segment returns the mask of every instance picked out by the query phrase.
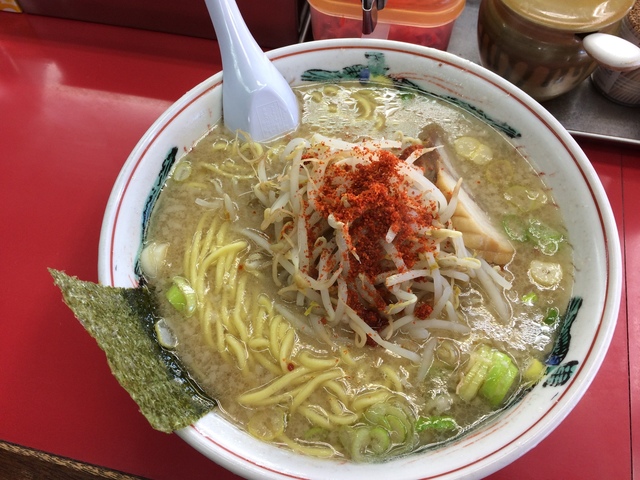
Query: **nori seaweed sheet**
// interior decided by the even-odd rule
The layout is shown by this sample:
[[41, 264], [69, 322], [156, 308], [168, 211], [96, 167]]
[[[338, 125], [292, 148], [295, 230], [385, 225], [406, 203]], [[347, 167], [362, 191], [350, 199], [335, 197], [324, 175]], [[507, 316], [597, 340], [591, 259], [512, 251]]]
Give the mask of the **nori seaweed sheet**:
[[49, 269], [55, 283], [62, 292], [64, 301], [105, 353], [112, 372], [120, 384], [129, 393], [153, 428], [168, 433], [190, 425], [215, 407], [215, 401], [206, 395], [192, 378], [174, 353], [164, 348], [158, 343], [155, 332], [155, 324], [159, 319], [152, 294], [147, 287], [129, 288], [116, 288], [83, 281], [57, 270]]

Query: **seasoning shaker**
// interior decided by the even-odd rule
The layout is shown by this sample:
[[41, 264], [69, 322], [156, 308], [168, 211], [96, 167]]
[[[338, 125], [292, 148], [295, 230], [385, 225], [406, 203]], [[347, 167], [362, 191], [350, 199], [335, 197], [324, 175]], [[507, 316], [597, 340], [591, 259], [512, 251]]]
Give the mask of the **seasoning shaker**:
[[[628, 106], [640, 106], [640, 67], [630, 71], [618, 71], [599, 64], [591, 76], [592, 81], [599, 91], [607, 98], [617, 103]], [[637, 1], [632, 8], [622, 21], [618, 35], [622, 38], [640, 47], [640, 1]]]

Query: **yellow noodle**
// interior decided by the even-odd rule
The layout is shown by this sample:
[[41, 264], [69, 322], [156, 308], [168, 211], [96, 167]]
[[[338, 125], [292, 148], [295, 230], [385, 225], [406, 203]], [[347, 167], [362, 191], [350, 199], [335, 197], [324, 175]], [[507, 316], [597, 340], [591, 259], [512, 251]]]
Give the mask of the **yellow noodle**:
[[224, 267], [226, 272], [225, 286], [229, 291], [231, 295], [235, 295], [237, 286], [236, 281], [238, 274], [238, 267], [241, 260], [234, 254], [228, 254], [224, 260], [221, 260], [221, 263], [224, 263]]
[[220, 227], [217, 233], [216, 238], [217, 245], [223, 245], [227, 243], [225, 240], [230, 223], [228, 222], [224, 222]]
[[293, 329], [289, 328], [281, 342], [279, 355], [278, 359], [283, 372], [288, 372], [289, 361], [292, 353], [295, 340], [295, 333]]
[[357, 422], [359, 417], [354, 414], [349, 412], [341, 414], [332, 414], [317, 406], [307, 406], [303, 405], [298, 408], [297, 412], [303, 415], [312, 423], [317, 426], [330, 430], [334, 430], [336, 427], [346, 425], [351, 425]]
[[269, 332], [268, 337], [270, 341], [270, 351], [272, 355], [275, 359], [278, 359], [279, 351], [280, 349], [278, 340], [279, 340], [278, 334], [280, 323], [282, 319], [282, 315], [277, 315], [273, 317], [272, 316], [269, 327]]
[[279, 325], [278, 326], [277, 333], [277, 337], [280, 344], [283, 340], [287, 332], [287, 331], [291, 329], [291, 326], [285, 321], [281, 321]]
[[336, 368], [320, 374], [310, 382], [306, 384], [302, 391], [295, 396], [291, 405], [291, 410], [292, 412], [318, 388], [323, 382], [344, 376], [343, 370]]
[[228, 141], [224, 139], [219, 139], [221, 140], [216, 140], [212, 145], [212, 149], [215, 150], [225, 150], [227, 149], [229, 145]]
[[380, 389], [378, 390], [372, 391], [357, 395], [352, 401], [350, 407], [351, 410], [356, 413], [362, 413], [365, 409], [374, 404], [384, 402], [390, 395], [389, 391]]
[[255, 352], [248, 348], [245, 342], [243, 342], [245, 346], [247, 354], [247, 366], [242, 372], [245, 377], [251, 375], [255, 371], [255, 367], [257, 362], [257, 358], [255, 356]]
[[[258, 302], [258, 296], [260, 295], [254, 295], [251, 297], [251, 301], [250, 318], [252, 319], [252, 323], [254, 323], [258, 318], [259, 313], [260, 315], [260, 310], [261, 308]], [[247, 293], [248, 295], [248, 292], [244, 292]]]
[[293, 387], [297, 387], [305, 384], [317, 376], [317, 371], [310, 371], [304, 375], [296, 378], [292, 380], [291, 384]]
[[[263, 399], [259, 400], [251, 406], [258, 407], [280, 404], [285, 405], [291, 402], [292, 398], [297, 394], [304, 388], [304, 383], [303, 385], [299, 385], [292, 389], [284, 392], [277, 395], [270, 396]], [[305, 378], [308, 376], [306, 375], [300, 378]]]
[[242, 175], [235, 172], [228, 172], [223, 169], [217, 165], [213, 164], [203, 164], [202, 166], [218, 175], [220, 175], [231, 178], [241, 180], [251, 180], [256, 177], [252, 174]]
[[311, 93], [311, 100], [317, 103], [321, 102], [323, 97], [323, 96], [322, 92], [318, 91], [315, 91]]
[[260, 351], [252, 351], [253, 355], [258, 363], [273, 374], [276, 375], [281, 375], [282, 373], [281, 368], [277, 365], [270, 359]]
[[266, 321], [268, 312], [263, 305], [261, 305], [260, 296], [255, 303], [258, 308], [258, 313], [254, 317], [254, 329], [253, 333], [255, 337], [262, 337], [263, 333], [264, 325]]
[[[226, 159], [221, 165], [220, 168], [224, 168], [228, 171], [242, 172], [253, 171], [250, 165], [236, 163], [236, 162], [230, 159]], [[252, 176], [253, 180], [255, 177], [255, 173]]]
[[[247, 243], [243, 241], [238, 241], [219, 248], [207, 255], [207, 257], [202, 261], [198, 272], [197, 285], [204, 285], [204, 278], [209, 267], [217, 260], [226, 255], [234, 255], [247, 246]], [[216, 271], [216, 278], [215, 293], [219, 293], [225, 284], [224, 278], [219, 278], [219, 271]]]
[[207, 301], [205, 304], [204, 310], [200, 316], [200, 322], [202, 331], [203, 331], [205, 343], [211, 347], [215, 347], [216, 345], [212, 332], [212, 323], [215, 321], [212, 312], [212, 308], [211, 303]]
[[305, 350], [300, 353], [299, 358], [300, 363], [304, 366], [309, 368], [313, 370], [320, 370], [329, 369], [335, 367], [339, 363], [339, 359], [334, 357], [330, 358], [320, 358], [312, 356], [310, 352]]
[[280, 377], [266, 386], [257, 390], [242, 394], [238, 398], [239, 403], [247, 405], [254, 403], [270, 396], [281, 390], [292, 383], [292, 381], [310, 372], [304, 367], [300, 367]]
[[195, 280], [197, 277], [197, 271], [200, 239], [202, 234], [199, 230], [193, 235], [189, 260], [187, 264], [187, 274], [190, 281], [192, 285], [195, 289]]
[[252, 337], [248, 340], [248, 346], [252, 349], [258, 351], [264, 350], [269, 348], [270, 343], [268, 339], [263, 337], [254, 337], [256, 336]]
[[245, 313], [244, 294], [246, 291], [246, 276], [242, 276], [239, 281], [237, 291], [235, 304], [233, 309], [232, 318], [235, 327], [239, 334], [240, 339], [246, 342], [248, 338], [248, 334], [247, 327], [243, 319], [241, 314]]
[[389, 387], [394, 390], [398, 392], [403, 392], [403, 386], [397, 372], [388, 365], [383, 365], [380, 369], [386, 379], [388, 379], [390, 383]]
[[220, 298], [220, 313], [218, 318], [223, 324], [225, 329], [230, 332], [237, 334], [231, 321], [230, 323], [229, 306], [229, 297], [227, 293], [223, 292]]
[[207, 211], [201, 215], [196, 228], [196, 232], [192, 238], [192, 248], [191, 255], [189, 263], [189, 271], [193, 274], [196, 270], [198, 262], [201, 258], [201, 254], [200, 250], [201, 248], [200, 244], [205, 223], [209, 215]]
[[247, 361], [247, 352], [244, 343], [232, 335], [227, 334], [225, 337], [225, 341], [229, 349], [234, 355], [237, 361], [238, 366], [242, 370], [246, 369]]
[[214, 278], [215, 278], [214, 289], [214, 294], [220, 294], [225, 285], [225, 278], [226, 272], [225, 267], [225, 263], [218, 261], [216, 264], [216, 270]]
[[202, 260], [211, 249], [213, 238], [218, 226], [218, 219], [217, 215], [213, 218], [209, 227], [203, 244], [201, 250], [201, 255], [199, 260]]
[[273, 305], [271, 301], [268, 296], [264, 295], [261, 294], [258, 300], [259, 305], [265, 308], [268, 314], [272, 316], [273, 310]]
[[219, 311], [218, 316], [215, 323], [216, 331], [216, 344], [218, 352], [225, 352], [224, 337], [224, 326], [221, 320], [221, 316]]
[[282, 434], [277, 437], [281, 441], [294, 451], [307, 455], [319, 458], [331, 458], [334, 454], [334, 450], [330, 446], [322, 444], [303, 445], [290, 439], [290, 438], [283, 434]]
[[371, 104], [367, 99], [362, 96], [357, 94], [353, 94], [352, 97], [356, 100], [360, 118], [365, 118], [365, 119], [370, 117], [372, 113], [372, 108]]
[[340, 357], [342, 361], [346, 364], [350, 366], [356, 366], [357, 364], [346, 347], [341, 347], [339, 350]]
[[345, 412], [340, 414], [327, 413], [329, 419], [331, 423], [339, 426], [346, 425], [351, 425], [357, 422], [359, 418], [359, 416], [353, 413], [349, 412]]
[[342, 384], [334, 380], [325, 382], [324, 387], [329, 393], [333, 393], [343, 404], [347, 405], [349, 402], [349, 398], [347, 392]]
[[208, 254], [203, 260], [201, 265], [200, 272], [203, 275], [206, 270], [210, 267], [213, 262], [219, 259], [228, 255], [235, 255], [242, 250], [247, 247], [248, 243], [242, 240], [237, 241], [220, 247]]
[[327, 86], [323, 86], [323, 93], [327, 95], [332, 96], [336, 95], [339, 91], [339, 87], [338, 87], [334, 85], [325, 85]]
[[329, 419], [327, 414], [324, 410], [318, 411], [320, 407], [312, 406], [300, 406], [297, 411], [306, 418], [313, 424], [320, 427], [330, 430], [335, 427]]
[[206, 183], [202, 182], [188, 181], [190, 182], [185, 182], [183, 185], [188, 188], [197, 189], [208, 189], [210, 185]]
[[346, 412], [346, 408], [342, 402], [340, 401], [335, 397], [331, 395], [327, 396], [327, 400], [331, 409], [331, 411], [335, 414], [342, 414]]

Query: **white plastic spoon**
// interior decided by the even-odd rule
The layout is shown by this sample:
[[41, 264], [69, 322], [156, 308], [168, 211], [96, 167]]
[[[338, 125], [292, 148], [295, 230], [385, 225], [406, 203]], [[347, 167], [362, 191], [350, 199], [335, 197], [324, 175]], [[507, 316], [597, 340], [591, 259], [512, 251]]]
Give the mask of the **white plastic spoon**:
[[601, 33], [594, 33], [586, 36], [583, 40], [584, 47], [588, 54], [596, 60], [600, 64], [612, 70], [619, 71], [629, 71], [640, 67], [640, 48], [627, 40], [613, 35]]
[[235, 0], [205, 0], [216, 34], [221, 53], [223, 72], [223, 119], [226, 126], [232, 131], [241, 130], [248, 133], [252, 139], [260, 142], [274, 139], [295, 129], [299, 122], [299, 108], [297, 100], [289, 84], [266, 56], [251, 34], [242, 17]]

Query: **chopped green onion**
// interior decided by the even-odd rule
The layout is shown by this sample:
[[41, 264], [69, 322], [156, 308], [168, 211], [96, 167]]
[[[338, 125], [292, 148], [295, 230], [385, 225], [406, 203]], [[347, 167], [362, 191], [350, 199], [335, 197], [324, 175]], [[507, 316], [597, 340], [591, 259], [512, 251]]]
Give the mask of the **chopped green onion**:
[[518, 370], [508, 355], [486, 345], [482, 345], [471, 354], [468, 370], [463, 376], [457, 387], [457, 393], [463, 400], [469, 402], [479, 394], [487, 400], [495, 407], [501, 404], [518, 374]]
[[458, 155], [479, 165], [484, 165], [490, 162], [493, 158], [493, 152], [490, 147], [473, 137], [464, 136], [457, 138], [454, 142], [454, 149]]
[[140, 266], [145, 276], [152, 278], [157, 277], [164, 263], [169, 245], [168, 243], [160, 243], [152, 242], [143, 249], [140, 255]]
[[531, 236], [539, 240], [546, 240], [558, 242], [558, 243], [563, 241], [564, 237], [561, 233], [550, 227], [545, 224], [539, 220], [535, 219], [530, 219], [529, 222], [528, 230]]
[[403, 443], [408, 436], [412, 433], [412, 423], [409, 418], [409, 414], [399, 407], [391, 404], [379, 403], [368, 408], [364, 413], [364, 418], [370, 423], [375, 426], [381, 426], [388, 430], [391, 440], [395, 443]]
[[523, 242], [528, 241], [528, 233], [527, 228], [524, 222], [520, 216], [514, 215], [506, 215], [502, 220], [502, 224], [505, 231], [508, 237], [512, 240]]
[[534, 304], [537, 300], [538, 299], [538, 295], [534, 292], [530, 292], [530, 293], [525, 294], [521, 297], [521, 301], [525, 304], [530, 306]]
[[392, 445], [391, 440], [390, 434], [387, 430], [380, 426], [375, 427], [371, 428], [370, 433], [371, 438], [369, 446], [372, 452], [376, 455], [381, 455], [389, 451]]
[[513, 363], [509, 356], [496, 350], [493, 350], [492, 363], [484, 382], [480, 390], [480, 394], [489, 401], [490, 404], [495, 407], [501, 404], [514, 382], [519, 372], [517, 368]]
[[176, 348], [178, 344], [178, 339], [171, 327], [166, 323], [165, 319], [160, 319], [155, 323], [154, 328], [157, 340], [162, 347], [167, 349], [172, 350]]
[[411, 426], [406, 416], [401, 414], [395, 415], [391, 414], [386, 417], [389, 426], [389, 430], [390, 438], [396, 443], [403, 443], [409, 436], [411, 432]]
[[560, 317], [560, 313], [558, 308], [556, 307], [551, 307], [547, 312], [543, 320], [543, 323], [547, 325], [552, 325], [556, 324]]
[[528, 230], [530, 238], [533, 239], [542, 253], [548, 255], [554, 255], [558, 250], [560, 243], [564, 241], [564, 235], [536, 219], [531, 219], [529, 222]]
[[173, 278], [173, 284], [166, 293], [166, 297], [173, 307], [188, 317], [194, 313], [197, 305], [197, 300], [195, 292], [189, 283], [184, 277], [177, 276]]
[[431, 416], [427, 417], [419, 417], [416, 423], [416, 431], [421, 432], [425, 430], [442, 431], [446, 431], [457, 430], [460, 428], [454, 418], [449, 416]]
[[530, 280], [541, 288], [554, 288], [559, 284], [563, 276], [563, 270], [559, 263], [545, 262], [537, 260], [534, 260], [530, 262], [529, 273]]
[[537, 382], [541, 378], [544, 373], [546, 369], [545, 365], [537, 359], [531, 358], [523, 374], [523, 379], [528, 382]]
[[361, 462], [365, 460], [367, 453], [368, 447], [371, 441], [370, 428], [362, 426], [355, 428], [351, 434], [342, 438], [343, 445], [346, 437], [349, 443], [343, 446], [350, 449], [351, 458], [357, 461]]
[[191, 162], [185, 160], [178, 162], [174, 170], [173, 177], [174, 181], [180, 182], [184, 181], [190, 177], [192, 170]]
[[529, 212], [537, 209], [547, 203], [547, 195], [541, 189], [533, 188], [529, 188], [520, 185], [516, 185], [507, 189], [504, 194], [504, 198], [510, 202], [523, 212]]
[[457, 387], [456, 392], [464, 401], [469, 402], [476, 397], [485, 379], [491, 365], [492, 353], [492, 349], [485, 345], [483, 345], [473, 352], [469, 361], [470, 366], [467, 371], [463, 376]]
[[357, 425], [343, 426], [338, 433], [340, 441], [352, 458], [357, 461], [362, 461], [368, 458], [380, 459], [393, 449], [395, 453], [412, 448], [414, 440], [414, 425], [415, 419], [410, 409], [399, 402], [377, 403], [366, 409], [362, 419], [365, 423], [361, 423]]

